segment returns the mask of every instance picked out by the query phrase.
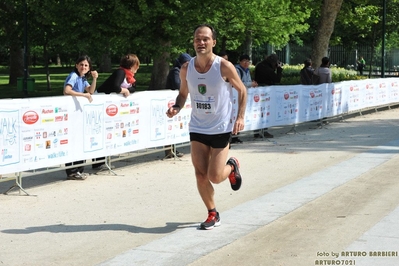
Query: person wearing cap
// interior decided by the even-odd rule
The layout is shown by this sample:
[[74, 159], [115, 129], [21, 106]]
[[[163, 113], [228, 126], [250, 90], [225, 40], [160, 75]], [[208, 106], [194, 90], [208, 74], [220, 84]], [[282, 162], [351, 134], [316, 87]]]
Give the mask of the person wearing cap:
[[[192, 58], [189, 54], [185, 53], [182, 53], [175, 61], [173, 67], [169, 72], [167, 77], [166, 84], [166, 89], [177, 90], [179, 90], [181, 82], [180, 77], [180, 71], [181, 67], [192, 59]], [[168, 145], [170, 146], [165, 146], [165, 148], [170, 148], [165, 150], [165, 158], [167, 159], [172, 158], [176, 155], [178, 157], [182, 157], [184, 154], [176, 150], [176, 153], [173, 152], [175, 149], [174, 145]]]
[[179, 90], [181, 81], [180, 78], [180, 70], [182, 65], [191, 60], [192, 57], [188, 54], [186, 53], [182, 53], [175, 61], [173, 67], [169, 72], [167, 77], [166, 84], [166, 89], [177, 90]]

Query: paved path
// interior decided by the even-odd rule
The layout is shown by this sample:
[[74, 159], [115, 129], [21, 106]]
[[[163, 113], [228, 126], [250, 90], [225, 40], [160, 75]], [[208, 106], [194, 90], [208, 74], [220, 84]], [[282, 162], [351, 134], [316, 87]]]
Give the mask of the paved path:
[[[209, 231], [196, 230], [196, 225], [206, 217], [206, 211], [198, 195], [189, 154], [178, 161], [160, 159], [163, 153], [117, 162], [116, 176], [103, 173], [91, 176], [85, 181], [66, 181], [62, 172], [23, 179], [24, 188], [34, 196], [0, 195], [0, 265], [272, 265], [375, 265], [399, 265], [399, 181], [396, 174], [399, 161], [399, 109], [394, 109], [348, 118], [343, 122], [335, 121], [322, 128], [313, 129], [314, 125], [302, 125], [296, 128], [296, 134], [286, 134], [290, 128], [273, 128], [270, 132], [275, 135], [274, 139], [262, 141], [252, 139], [250, 135], [243, 136], [244, 143], [233, 145], [229, 155], [238, 157], [242, 166], [243, 187], [234, 193], [227, 182], [215, 186], [217, 206], [221, 216], [222, 226]], [[0, 191], [5, 191], [12, 183], [0, 183]], [[188, 146], [183, 151], [189, 153]]]

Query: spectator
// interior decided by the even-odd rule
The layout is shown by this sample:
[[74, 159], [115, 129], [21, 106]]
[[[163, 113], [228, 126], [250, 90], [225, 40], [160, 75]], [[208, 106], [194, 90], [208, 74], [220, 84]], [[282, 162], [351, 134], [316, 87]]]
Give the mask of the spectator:
[[364, 56], [360, 56], [358, 61], [357, 62], [357, 69], [360, 73], [360, 75], [363, 75], [363, 70], [365, 66], [366, 63], [363, 57]]
[[239, 74], [239, 76], [246, 87], [246, 88], [257, 87], [258, 85], [259, 84], [255, 81], [253, 81], [251, 75], [249, 67], [251, 63], [250, 58], [249, 56], [245, 54], [246, 55], [241, 55], [239, 59], [239, 64], [238, 64], [235, 66], [238, 74]]
[[318, 80], [315, 85], [319, 84], [328, 83], [332, 83], [332, 73], [330, 68], [330, 61], [328, 57], [323, 57], [322, 59], [322, 63], [319, 68], [314, 71], [314, 75], [318, 76]]
[[180, 72], [181, 66], [192, 59], [192, 58], [189, 54], [185, 53], [183, 53], [176, 59], [172, 69], [169, 72], [167, 78], [166, 85], [166, 89], [177, 90], [181, 89], [180, 88], [181, 81], [180, 80]]
[[[183, 53], [176, 59], [172, 69], [169, 72], [167, 78], [166, 85], [166, 89], [176, 90], [180, 90], [180, 86], [181, 82], [180, 77], [180, 70], [182, 66], [183, 65], [190, 61], [192, 58], [189, 54], [185, 53]], [[176, 153], [174, 153], [175, 149], [175, 145], [169, 145], [164, 147], [170, 149], [165, 150], [165, 158], [174, 158], [174, 156], [181, 157], [184, 155], [184, 154], [176, 150]]]
[[[92, 103], [92, 95], [95, 91], [98, 75], [97, 71], [92, 71], [91, 68], [92, 66], [90, 58], [86, 55], [85, 55], [78, 58], [75, 65], [74, 71], [69, 74], [65, 81], [64, 86], [64, 95], [78, 96], [82, 96], [86, 98]], [[87, 174], [83, 173], [84, 169], [84, 166], [78, 166], [80, 167], [70, 168], [66, 169], [67, 176], [67, 180], [83, 180], [87, 178]], [[86, 163], [83, 159], [82, 161], [77, 161], [64, 164], [68, 167], [73, 165]], [[93, 78], [91, 86], [87, 80], [90, 76]]]
[[[227, 160], [228, 154], [228, 146], [232, 135], [243, 129], [247, 95], [245, 87], [237, 74], [234, 65], [213, 53], [213, 48], [216, 44], [216, 33], [212, 26], [204, 24], [197, 27], [194, 32], [193, 44], [197, 56], [181, 69], [181, 87], [174, 106], [170, 107], [166, 113], [169, 118], [177, 115], [186, 101], [190, 92], [190, 96], [192, 109], [189, 127], [192, 160], [195, 171], [197, 189], [207, 210], [208, 218], [197, 227], [202, 230], [208, 230], [220, 225], [220, 217], [215, 204], [213, 184], [218, 184], [229, 179], [232, 190], [239, 190], [242, 180], [239, 170], [239, 163], [237, 159], [232, 157]], [[233, 120], [233, 98], [232, 91], [233, 87], [238, 93], [238, 111], [236, 120]]]
[[102, 93], [108, 94], [113, 93], [121, 94], [126, 97], [135, 92], [136, 85], [135, 74], [139, 68], [140, 62], [136, 54], [127, 54], [121, 58], [120, 63], [120, 67], [111, 74], [103, 83], [97, 90], [97, 92]]
[[[257, 87], [257, 82], [252, 80], [250, 71], [249, 67], [251, 63], [249, 55], [245, 54], [240, 56], [239, 60], [239, 64], [235, 65], [238, 74], [246, 88]], [[233, 135], [231, 143], [243, 143], [243, 141], [237, 137], [238, 134], [234, 136]]]
[[[328, 83], [332, 83], [332, 72], [330, 68], [330, 61], [328, 57], [323, 57], [322, 59], [322, 63], [319, 68], [314, 71], [314, 75], [318, 77], [317, 80], [316, 85], [319, 84]], [[321, 126], [324, 124], [329, 124], [326, 117], [325, 117], [321, 120], [323, 121], [317, 120], [315, 121], [320, 122], [316, 125]]]
[[312, 63], [311, 59], [306, 59], [304, 62], [304, 66], [301, 70], [300, 72], [301, 84], [304, 85], [312, 85], [313, 83], [313, 78], [314, 70], [312, 67]]
[[254, 78], [256, 82], [257, 82], [259, 86], [266, 86], [275, 85], [281, 82], [283, 68], [282, 70], [282, 64], [279, 60], [277, 55], [276, 54], [272, 54], [268, 56], [264, 60], [258, 63], [255, 68], [255, 74]]
[[229, 60], [228, 57], [228, 56], [227, 52], [223, 51], [221, 51], [218, 55], [223, 58], [227, 60]]
[[[111, 74], [103, 83], [97, 90], [97, 92], [102, 93], [108, 94], [113, 93], [121, 94], [125, 97], [128, 97], [130, 94], [135, 92], [136, 85], [136, 81], [134, 77], [135, 74], [139, 68], [140, 62], [136, 54], [127, 54], [121, 58], [120, 63], [120, 67]], [[97, 171], [106, 170], [110, 170], [104, 164], [103, 162], [92, 164], [92, 169]], [[101, 157], [93, 159], [94, 163], [96, 161], [105, 160], [105, 157]], [[114, 168], [112, 165], [109, 167]]]
[[[283, 68], [282, 70], [282, 64], [279, 60], [277, 54], [272, 54], [267, 56], [264, 60], [258, 63], [255, 68], [255, 73], [254, 78], [256, 82], [257, 82], [259, 86], [268, 86], [277, 84], [281, 82]], [[268, 132], [266, 127], [262, 135], [257, 132], [259, 131], [255, 131], [254, 138], [273, 138], [274, 136]]]

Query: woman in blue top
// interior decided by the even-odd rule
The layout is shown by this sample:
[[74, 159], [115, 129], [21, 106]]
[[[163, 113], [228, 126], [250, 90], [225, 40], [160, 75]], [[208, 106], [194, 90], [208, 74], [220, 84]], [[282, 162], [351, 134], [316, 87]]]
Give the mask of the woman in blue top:
[[[78, 96], [82, 96], [86, 98], [91, 102], [92, 98], [91, 96], [94, 92], [96, 87], [96, 83], [98, 76], [97, 71], [91, 71], [91, 66], [92, 66], [90, 58], [86, 55], [85, 55], [78, 58], [75, 65], [74, 71], [69, 74], [65, 81], [64, 86], [64, 95]], [[78, 167], [66, 169], [67, 177], [68, 180], [83, 180], [87, 178], [87, 175], [83, 173], [84, 169], [83, 165]], [[66, 167], [71, 166], [77, 164], [82, 164], [86, 161], [83, 160], [65, 164]], [[91, 76], [93, 79], [91, 86], [87, 80]]]

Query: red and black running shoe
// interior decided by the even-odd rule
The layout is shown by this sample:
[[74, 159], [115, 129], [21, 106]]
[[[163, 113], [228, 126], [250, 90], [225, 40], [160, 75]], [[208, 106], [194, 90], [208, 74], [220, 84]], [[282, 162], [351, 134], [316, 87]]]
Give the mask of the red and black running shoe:
[[231, 172], [228, 178], [229, 178], [231, 184], [231, 188], [236, 191], [237, 190], [239, 190], [241, 186], [242, 180], [239, 170], [239, 164], [238, 160], [235, 157], [231, 157], [227, 162], [227, 164], [233, 166], [234, 169]]

